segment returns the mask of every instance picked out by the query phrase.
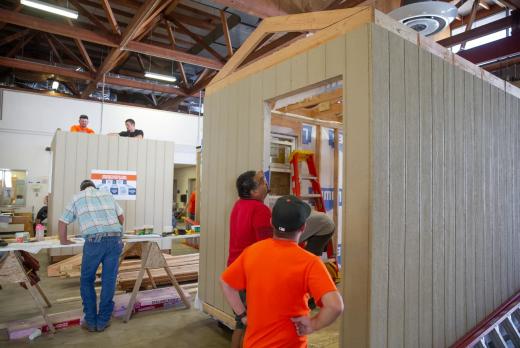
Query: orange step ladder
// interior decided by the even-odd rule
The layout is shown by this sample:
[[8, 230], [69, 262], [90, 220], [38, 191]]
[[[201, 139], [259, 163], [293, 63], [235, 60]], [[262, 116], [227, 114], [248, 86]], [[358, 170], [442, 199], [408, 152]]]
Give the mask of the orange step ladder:
[[[312, 151], [302, 150], [296, 150], [291, 153], [289, 160], [293, 170], [293, 174], [291, 178], [293, 195], [304, 200], [309, 200], [314, 202], [314, 205], [317, 211], [326, 213], [326, 211], [317, 169], [315, 163], [314, 154]], [[327, 246], [327, 257], [329, 258], [328, 267], [332, 277], [337, 283], [339, 280], [339, 268], [338, 268], [334, 250], [334, 245], [331, 238]], [[301, 194], [301, 180], [309, 180], [311, 184], [312, 192], [308, 194]], [[300, 176], [299, 162], [307, 164], [309, 175], [307, 176]]]

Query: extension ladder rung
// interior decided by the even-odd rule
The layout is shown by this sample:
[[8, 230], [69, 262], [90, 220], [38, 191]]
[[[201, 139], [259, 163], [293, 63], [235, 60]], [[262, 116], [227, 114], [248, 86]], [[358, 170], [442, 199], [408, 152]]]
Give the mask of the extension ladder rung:
[[315, 176], [300, 176], [300, 180], [316, 180], [319, 179]]

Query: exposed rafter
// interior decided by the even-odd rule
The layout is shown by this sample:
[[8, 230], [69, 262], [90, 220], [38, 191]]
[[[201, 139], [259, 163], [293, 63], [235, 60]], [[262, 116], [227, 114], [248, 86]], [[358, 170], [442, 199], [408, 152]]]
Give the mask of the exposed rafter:
[[120, 35], [121, 33], [120, 29], [111, 7], [109, 3], [109, 0], [101, 0], [101, 2], [107, 16], [107, 18], [112, 27], [112, 31], [116, 34]]
[[232, 44], [229, 30], [227, 20], [226, 13], [222, 10], [220, 10], [220, 14], [221, 18], [223, 32], [226, 43], [226, 46], [228, 54], [228, 58], [232, 56], [233, 54], [233, 48]]

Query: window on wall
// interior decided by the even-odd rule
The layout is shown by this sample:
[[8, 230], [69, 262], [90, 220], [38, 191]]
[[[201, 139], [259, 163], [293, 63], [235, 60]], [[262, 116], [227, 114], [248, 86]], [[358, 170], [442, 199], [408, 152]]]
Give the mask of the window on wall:
[[[502, 39], [511, 35], [511, 27], [503, 30], [469, 41], [466, 44], [465, 49], [469, 49]], [[503, 12], [475, 21], [472, 28], [476, 28], [493, 22], [506, 17], [508, 15], [508, 11], [503, 11]], [[466, 30], [466, 26], [462, 26], [457, 28], [452, 31], [452, 36], [462, 33]], [[455, 53], [459, 52], [461, 45], [457, 45], [452, 47], [452, 52]]]

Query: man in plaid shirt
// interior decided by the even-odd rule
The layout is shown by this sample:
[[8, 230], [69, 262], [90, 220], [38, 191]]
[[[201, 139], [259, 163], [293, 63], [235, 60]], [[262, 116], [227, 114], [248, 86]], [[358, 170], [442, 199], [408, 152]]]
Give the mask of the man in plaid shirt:
[[[83, 303], [84, 317], [83, 327], [89, 331], [103, 331], [109, 326], [114, 304], [113, 300], [119, 263], [119, 258], [123, 247], [122, 238], [122, 226], [124, 222], [123, 210], [114, 199], [110, 193], [97, 190], [93, 182], [85, 179], [80, 186], [81, 192], [76, 194], [66, 208], [59, 221], [59, 235], [61, 244], [65, 245], [74, 243], [67, 239], [67, 226], [77, 219], [81, 233], [85, 240], [84, 244], [81, 270], [80, 291]], [[96, 304], [97, 300], [94, 285], [97, 269], [102, 263], [102, 271], [101, 280], [102, 288], [98, 313]]]

